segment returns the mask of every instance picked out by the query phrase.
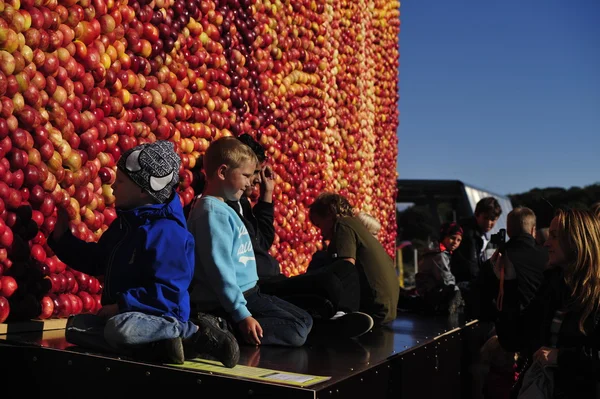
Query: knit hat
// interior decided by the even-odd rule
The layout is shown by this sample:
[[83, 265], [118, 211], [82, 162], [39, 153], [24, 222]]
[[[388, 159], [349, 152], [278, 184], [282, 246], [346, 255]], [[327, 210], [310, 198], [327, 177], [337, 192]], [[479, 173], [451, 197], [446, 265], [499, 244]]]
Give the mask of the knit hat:
[[463, 231], [461, 227], [455, 222], [446, 222], [441, 226], [440, 231], [440, 241], [444, 239], [445, 237], [455, 235], [463, 235]]
[[166, 141], [157, 141], [150, 144], [142, 144], [123, 153], [116, 166], [145, 191], [160, 203], [165, 203], [171, 196], [173, 189], [179, 182], [179, 177], [178, 175], [181, 162], [179, 155], [175, 152], [173, 143]]

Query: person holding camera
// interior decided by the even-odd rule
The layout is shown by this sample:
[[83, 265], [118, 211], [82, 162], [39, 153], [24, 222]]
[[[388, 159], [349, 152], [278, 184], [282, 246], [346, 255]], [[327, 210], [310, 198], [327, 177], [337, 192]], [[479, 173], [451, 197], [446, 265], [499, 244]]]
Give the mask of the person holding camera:
[[[512, 261], [516, 275], [518, 290], [518, 301], [521, 308], [525, 308], [535, 295], [543, 280], [543, 275], [548, 259], [547, 249], [536, 244], [536, 215], [530, 208], [520, 207], [512, 210], [507, 216], [507, 228], [506, 232], [510, 238], [505, 244], [500, 243], [497, 251]], [[480, 289], [482, 299], [478, 301], [482, 306], [478, 315], [481, 320], [495, 321], [497, 313], [496, 309], [503, 305], [497, 302], [500, 283], [493, 272], [492, 263], [492, 258], [483, 265], [479, 283], [484, 286]]]
[[[513, 375], [499, 373], [488, 360], [496, 357], [507, 358], [515, 354], [504, 350], [501, 346], [490, 344], [498, 339], [494, 324], [503, 305], [503, 294], [505, 283], [510, 285], [509, 281], [516, 278], [517, 292], [516, 297], [520, 309], [526, 308], [536, 294], [543, 280], [543, 275], [548, 258], [547, 249], [536, 244], [536, 215], [530, 208], [520, 207], [512, 210], [507, 216], [507, 230], [502, 229], [495, 235], [490, 240], [498, 246], [496, 253], [482, 265], [479, 277], [473, 288], [473, 292], [479, 299], [473, 301], [472, 311], [483, 325], [490, 330], [487, 340], [480, 351], [481, 357], [478, 361], [480, 374], [476, 376], [478, 382], [482, 383], [486, 380], [496, 378], [505, 386], [512, 384]], [[502, 275], [494, 273], [495, 260], [501, 257], [508, 258], [512, 262], [513, 268]], [[510, 239], [505, 243], [507, 233]], [[491, 389], [484, 384], [484, 390]]]

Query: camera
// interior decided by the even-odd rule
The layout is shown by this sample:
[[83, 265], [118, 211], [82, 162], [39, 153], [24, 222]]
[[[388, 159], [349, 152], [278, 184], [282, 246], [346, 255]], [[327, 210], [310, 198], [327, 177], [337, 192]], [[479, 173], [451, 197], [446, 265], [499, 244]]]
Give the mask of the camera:
[[490, 243], [496, 245], [500, 252], [503, 252], [505, 241], [506, 243], [506, 229], [501, 229], [496, 233], [491, 235], [490, 238]]

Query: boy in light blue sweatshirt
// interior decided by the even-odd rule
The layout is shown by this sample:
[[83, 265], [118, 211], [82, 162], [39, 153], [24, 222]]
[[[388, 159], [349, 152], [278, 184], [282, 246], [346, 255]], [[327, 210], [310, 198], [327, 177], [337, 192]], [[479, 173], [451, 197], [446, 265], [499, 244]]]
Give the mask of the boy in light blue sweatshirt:
[[254, 151], [234, 137], [225, 137], [212, 142], [204, 157], [204, 167], [207, 183], [204, 194], [193, 206], [186, 225], [195, 238], [195, 273], [191, 299], [193, 310], [225, 317], [235, 327], [237, 337], [250, 344], [265, 345], [300, 346], [304, 344], [312, 326], [312, 318], [307, 312], [277, 297], [262, 294], [257, 285], [257, 267], [251, 240], [243, 222], [225, 201], [238, 201], [250, 184], [257, 161]]

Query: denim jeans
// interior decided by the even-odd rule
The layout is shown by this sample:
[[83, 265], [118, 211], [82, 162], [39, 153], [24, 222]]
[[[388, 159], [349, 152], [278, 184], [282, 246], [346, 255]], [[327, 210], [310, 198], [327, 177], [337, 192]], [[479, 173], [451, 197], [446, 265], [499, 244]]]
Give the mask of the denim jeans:
[[68, 342], [92, 349], [115, 352], [126, 352], [130, 349], [134, 349], [143, 345], [162, 340], [180, 337], [184, 339], [193, 335], [199, 328], [191, 322], [180, 322], [176, 318], [150, 315], [138, 312], [125, 312], [112, 317], [107, 320], [98, 316], [89, 314], [77, 315], [70, 318], [66, 328], [66, 337]]
[[252, 315], [261, 325], [263, 332], [263, 336], [261, 339], [261, 345], [276, 345], [298, 347], [304, 344], [308, 335], [312, 328], [313, 321], [311, 316], [305, 311], [296, 306], [277, 297], [264, 294], [257, 290], [246, 297], [248, 309]]

